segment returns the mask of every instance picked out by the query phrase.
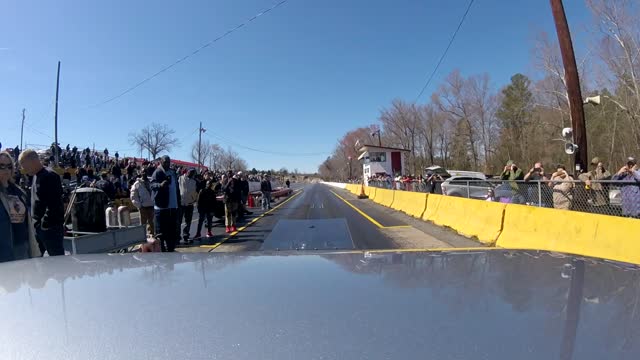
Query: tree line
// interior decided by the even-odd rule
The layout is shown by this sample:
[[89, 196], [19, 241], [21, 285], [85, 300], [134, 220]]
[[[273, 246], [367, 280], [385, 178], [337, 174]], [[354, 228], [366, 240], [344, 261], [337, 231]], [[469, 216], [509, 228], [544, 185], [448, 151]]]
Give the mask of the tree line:
[[[538, 160], [548, 167], [560, 164], [573, 168], [573, 157], [564, 153], [564, 143], [560, 140], [562, 127], [571, 127], [567, 92], [562, 61], [555, 35], [542, 32], [535, 39], [532, 50], [533, 73], [528, 76], [521, 73], [514, 74], [507, 85], [499, 87], [494, 86], [488, 73], [464, 75], [459, 69], [451, 72], [439, 85], [427, 102], [419, 103], [396, 99], [380, 111], [378, 119], [371, 125], [350, 131], [340, 138], [332, 154], [319, 167], [319, 174], [326, 178], [347, 179], [350, 165], [355, 176], [361, 174], [357, 159], [362, 144], [378, 144], [374, 134], [378, 129], [383, 146], [408, 149], [405, 166], [405, 174], [421, 175], [426, 166], [439, 165], [450, 169], [475, 170], [490, 174], [499, 173], [507, 160], [513, 160], [523, 168], [529, 168]], [[614, 170], [623, 165], [628, 156], [640, 156], [640, 3], [630, 0], [586, 0], [592, 16], [589, 28], [589, 53], [578, 61], [583, 97], [600, 95], [600, 106], [585, 105], [589, 157], [598, 157]]]

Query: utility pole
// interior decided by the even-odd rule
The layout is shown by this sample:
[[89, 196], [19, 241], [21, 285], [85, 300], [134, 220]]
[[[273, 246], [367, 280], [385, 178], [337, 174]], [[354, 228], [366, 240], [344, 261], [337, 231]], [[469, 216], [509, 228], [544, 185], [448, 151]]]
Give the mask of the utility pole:
[[58, 110], [59, 88], [60, 65], [60, 61], [58, 61], [57, 71], [56, 92], [55, 105], [54, 126], [55, 130], [54, 131], [54, 143], [55, 141], [54, 150], [55, 156], [54, 161], [56, 168], [59, 164], [58, 141]]
[[202, 133], [206, 131], [206, 130], [202, 128], [202, 123], [201, 121], [199, 125], [199, 129], [198, 152], [198, 169], [199, 173], [203, 164], [202, 164], [201, 160], [205, 160], [203, 159], [201, 159], [201, 141]]
[[380, 129], [377, 130], [372, 133], [372, 136], [376, 136], [377, 134], [379, 145], [379, 147], [383, 147], [382, 146], [381, 142]]
[[588, 161], [586, 129], [584, 111], [577, 66], [569, 28], [566, 17], [563, 5], [562, 0], [550, 0], [565, 72], [565, 79], [569, 103], [570, 112], [575, 144], [578, 146], [574, 154], [576, 172], [587, 168]]
[[25, 113], [26, 109], [23, 108], [22, 113], [22, 120], [21, 129], [20, 146], [20, 152], [24, 151], [23, 150], [23, 134], [25, 118]]

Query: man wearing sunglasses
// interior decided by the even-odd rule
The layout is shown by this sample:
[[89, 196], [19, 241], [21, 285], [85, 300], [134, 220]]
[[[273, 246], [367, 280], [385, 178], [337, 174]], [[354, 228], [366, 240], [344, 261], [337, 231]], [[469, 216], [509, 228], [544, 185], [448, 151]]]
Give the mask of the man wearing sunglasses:
[[43, 167], [38, 155], [34, 150], [29, 149], [22, 152], [19, 157], [19, 163], [28, 175], [33, 176], [31, 187], [31, 211], [37, 239], [42, 253], [46, 250], [50, 256], [64, 255], [63, 241], [64, 233], [64, 211], [61, 180], [59, 175], [50, 169]]

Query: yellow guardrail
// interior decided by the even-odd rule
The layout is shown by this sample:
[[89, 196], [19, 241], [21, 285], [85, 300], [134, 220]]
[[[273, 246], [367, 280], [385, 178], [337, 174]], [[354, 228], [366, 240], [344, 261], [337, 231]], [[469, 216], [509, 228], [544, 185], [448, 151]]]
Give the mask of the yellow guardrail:
[[402, 191], [395, 191], [394, 198], [391, 208], [404, 212], [409, 215], [417, 218], [421, 218], [426, 209], [427, 203], [427, 193], [417, 193]]
[[[504, 248], [546, 250], [640, 264], [640, 243], [636, 235], [640, 229], [640, 220], [620, 217], [522, 205], [507, 204], [431, 194], [365, 187], [365, 194], [375, 202], [406, 213], [411, 216], [443, 226], [447, 226], [463, 235], [476, 238], [483, 244]], [[360, 193], [360, 185], [354, 184], [346, 188], [356, 195]]]
[[391, 207], [392, 204], [394, 200], [394, 193], [397, 192], [393, 190], [381, 189], [377, 189], [375, 192], [375, 196], [372, 200], [377, 203], [378, 203], [387, 207]]

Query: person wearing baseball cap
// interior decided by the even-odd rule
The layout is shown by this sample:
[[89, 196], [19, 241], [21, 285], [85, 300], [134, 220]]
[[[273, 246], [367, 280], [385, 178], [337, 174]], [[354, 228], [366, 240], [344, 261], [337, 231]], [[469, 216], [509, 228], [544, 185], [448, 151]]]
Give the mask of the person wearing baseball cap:
[[585, 189], [590, 193], [590, 197], [592, 200], [592, 210], [597, 213], [606, 214], [607, 207], [609, 198], [607, 189], [603, 186], [602, 181], [611, 179], [611, 173], [607, 170], [599, 157], [594, 157], [590, 163], [590, 171], [587, 172], [578, 176], [579, 179], [585, 182]]
[[613, 176], [613, 180], [617, 180], [622, 182], [621, 186], [622, 208], [622, 215], [627, 217], [640, 218], [640, 172], [637, 165], [636, 159], [633, 157], [628, 157], [625, 165]]

